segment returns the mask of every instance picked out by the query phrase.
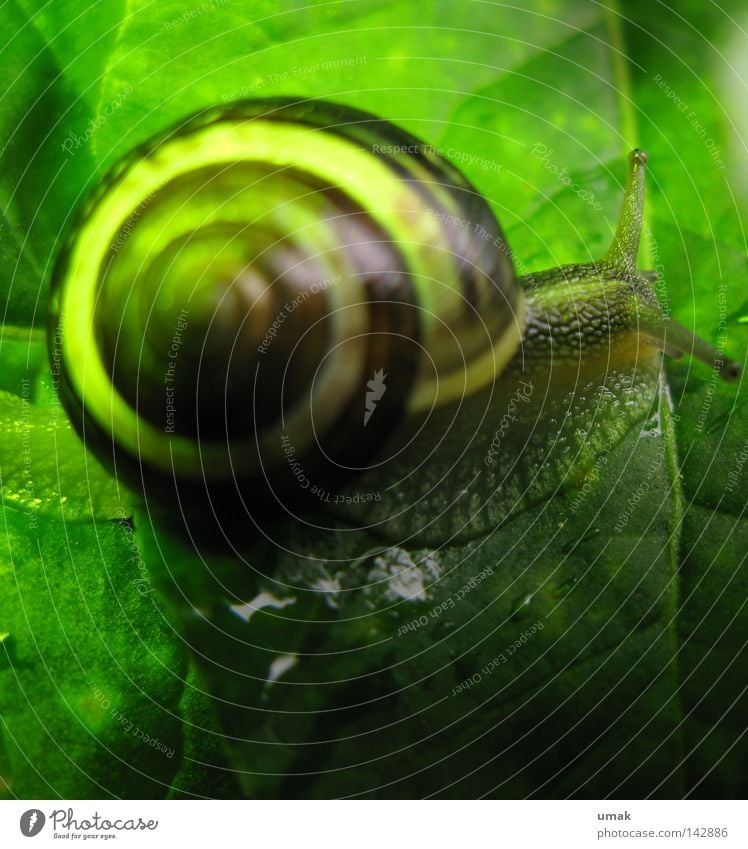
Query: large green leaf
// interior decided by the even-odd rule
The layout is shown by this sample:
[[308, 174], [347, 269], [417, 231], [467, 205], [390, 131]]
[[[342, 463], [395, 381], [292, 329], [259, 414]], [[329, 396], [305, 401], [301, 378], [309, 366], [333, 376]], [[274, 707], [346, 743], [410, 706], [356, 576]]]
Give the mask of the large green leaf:
[[[154, 132], [202, 107], [242, 96], [291, 95], [327, 97], [376, 112], [440, 147], [488, 197], [507, 233], [521, 273], [602, 254], [613, 235], [628, 149], [638, 144], [650, 153], [647, 223], [639, 262], [664, 272], [657, 291], [666, 311], [744, 361], [747, 323], [745, 215], [748, 192], [740, 81], [732, 71], [747, 48], [733, 17], [741, 4], [679, 4], [677, 12], [643, 3], [607, 7], [573, 0], [505, 7], [483, 2], [298, 4], [206, 2], [51, 3], [11, 0], [0, 27], [3, 67], [0, 250], [5, 327], [0, 338], [0, 474], [3, 482], [5, 542], [0, 560], [0, 776], [17, 796], [442, 795], [446, 796], [744, 796], [746, 645], [745, 577], [748, 432], [744, 387], [726, 387], [700, 363], [667, 363], [667, 383], [640, 372], [638, 404], [616, 422], [589, 409], [572, 441], [581, 453], [572, 474], [552, 463], [545, 471], [559, 480], [497, 527], [419, 545], [347, 529], [339, 515], [334, 534], [287, 522], [265, 529], [275, 545], [259, 535], [229, 557], [173, 537], [142, 507], [130, 523], [133, 502], [82, 449], [64, 421], [48, 432], [53, 390], [39, 333], [50, 266], [72, 210], [109, 164]], [[29, 482], [58, 481], [43, 509], [29, 501]]]
[[46, 319], [46, 283], [70, 213], [79, 201], [85, 186], [90, 184], [92, 165], [87, 148], [67, 144], [73, 136], [84, 134], [90, 114], [80, 99], [52, 47], [14, 0], [7, 0], [0, 21], [0, 50], [3, 56], [0, 107], [0, 167], [2, 174], [0, 189], [0, 256], [4, 271], [0, 287], [0, 305], [4, 321], [44, 326]]
[[181, 732], [177, 706], [184, 684], [184, 658], [139, 566], [130, 526], [119, 524], [70, 524], [4, 508], [4, 543], [0, 563], [3, 598], [0, 616], [4, 633], [0, 709], [10, 764], [10, 793], [23, 798], [127, 796], [165, 796], [181, 758]]

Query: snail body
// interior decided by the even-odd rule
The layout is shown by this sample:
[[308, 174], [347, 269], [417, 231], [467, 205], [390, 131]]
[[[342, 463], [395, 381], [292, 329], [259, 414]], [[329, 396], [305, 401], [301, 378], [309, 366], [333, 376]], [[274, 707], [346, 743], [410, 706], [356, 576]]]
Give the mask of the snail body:
[[[145, 493], [175, 492], [183, 504], [240, 498], [249, 513], [286, 508], [316, 492], [337, 492], [350, 480], [372, 473], [385, 476], [406, 457], [410, 469], [418, 468], [411, 448], [430, 427], [429, 444], [447, 432], [466, 399], [500, 397], [524, 375], [552, 374], [554, 387], [610, 366], [611, 356], [624, 367], [648, 357], [688, 352], [712, 363], [718, 352], [661, 314], [648, 275], [635, 270], [641, 223], [646, 154], [632, 152], [621, 218], [610, 252], [600, 263], [564, 267], [518, 278], [505, 237], [487, 202], [459, 171], [412, 135], [365, 112], [320, 101], [250, 100], [203, 112], [138, 148], [111, 170], [84, 206], [53, 274], [50, 331], [52, 355], [61, 362], [61, 395], [76, 428], [103, 459]], [[720, 370], [727, 380], [737, 374], [737, 365], [726, 360]]]

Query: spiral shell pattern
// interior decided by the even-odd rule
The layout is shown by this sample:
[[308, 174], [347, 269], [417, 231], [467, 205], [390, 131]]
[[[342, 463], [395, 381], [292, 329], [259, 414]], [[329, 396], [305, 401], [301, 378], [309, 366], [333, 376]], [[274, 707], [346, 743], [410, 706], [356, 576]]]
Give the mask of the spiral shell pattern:
[[[87, 442], [138, 485], [148, 476], [208, 486], [266, 481], [273, 492], [292, 488], [287, 459], [289, 444], [314, 474], [345, 476], [364, 466], [406, 414], [422, 414], [489, 386], [518, 348], [525, 308], [508, 251], [490, 206], [455, 168], [412, 135], [367, 113], [322, 101], [252, 100], [202, 112], [136, 149], [110, 171], [83, 207], [53, 275], [51, 338], [59, 340], [63, 399]], [[368, 382], [377, 377], [387, 383], [371, 422], [363, 421]], [[494, 234], [496, 239], [476, 238], [475, 231]]]

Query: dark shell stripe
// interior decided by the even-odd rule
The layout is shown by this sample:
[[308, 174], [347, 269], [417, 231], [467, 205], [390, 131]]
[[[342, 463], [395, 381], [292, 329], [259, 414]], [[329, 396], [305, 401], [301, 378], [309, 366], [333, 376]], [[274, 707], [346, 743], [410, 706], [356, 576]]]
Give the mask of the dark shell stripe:
[[[171, 477], [172, 468], [194, 482], [267, 477], [271, 489], [292, 487], [280, 437], [288, 430], [309, 469], [330, 480], [365, 466], [408, 409], [425, 410], [487, 385], [507, 360], [513, 339], [504, 342], [504, 330], [515, 324], [522, 298], [508, 254], [473, 236], [472, 227], [504, 237], [487, 203], [454, 166], [430, 153], [418, 139], [366, 113], [335, 104], [283, 99], [240, 102], [204, 111], [145, 142], [112, 168], [88, 198], [59, 258], [53, 278], [51, 333], [56, 333], [64, 302], [78, 326], [63, 362], [63, 384], [78, 427], [100, 435], [102, 454], [129, 467], [131, 476]], [[205, 387], [181, 382], [182, 414], [167, 440], [159, 436], [161, 389], [143, 383], [168, 331], [166, 317], [148, 325], [163, 284], [188, 303], [175, 267], [196, 269], [198, 295], [220, 260], [262, 275], [260, 318], [280, 314], [296, 292], [310, 292], [310, 281], [321, 277], [347, 281], [343, 293], [331, 286], [297, 311], [275, 335], [267, 358], [240, 350], [261, 402], [278, 407], [277, 426], [265, 428], [274, 418], [232, 398], [238, 417], [201, 423], [215, 398], [237, 383], [220, 361], [207, 361]], [[361, 428], [366, 386], [378, 374], [389, 381], [368, 431]], [[127, 328], [120, 344], [118, 321], [142, 314], [143, 330]], [[79, 363], [96, 352], [94, 377], [84, 377]], [[228, 339], [243, 338], [242, 319], [227, 325]], [[81, 268], [85, 293], [66, 297]], [[298, 202], [295, 213], [289, 206], [288, 235], [281, 232], [284, 204]], [[242, 226], [252, 235], [243, 249], [232, 245]], [[187, 342], [180, 362], [202, 362]], [[194, 263], [213, 243], [216, 253], [204, 253], [207, 270]], [[287, 356], [296, 356], [301, 366], [290, 371]], [[90, 322], [92, 342], [81, 338]], [[314, 383], [306, 396], [301, 379]], [[312, 327], [296, 339], [306, 320]], [[103, 390], [106, 374], [115, 387]], [[109, 293], [110, 277], [120, 292]], [[226, 236], [209, 241], [223, 227]], [[255, 118], [258, 133], [248, 134]]]

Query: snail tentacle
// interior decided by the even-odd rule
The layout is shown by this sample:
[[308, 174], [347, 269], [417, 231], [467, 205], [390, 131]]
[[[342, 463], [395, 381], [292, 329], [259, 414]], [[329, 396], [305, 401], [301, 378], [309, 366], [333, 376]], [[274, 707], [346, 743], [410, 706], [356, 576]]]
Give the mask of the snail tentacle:
[[[607, 351], [612, 337], [617, 339], [615, 360], [637, 362], [642, 345], [653, 346], [676, 360], [687, 354], [715, 367], [724, 381], [736, 380], [742, 370], [735, 361], [724, 358], [721, 352], [664, 313], [651, 286], [662, 278], [658, 271], [638, 271], [636, 265], [643, 223], [645, 175], [648, 156], [644, 150], [633, 149], [628, 156], [628, 175], [620, 214], [612, 244], [604, 258], [597, 263], [571, 264], [520, 277], [517, 282], [528, 292], [528, 328], [523, 352], [524, 356], [547, 359], [552, 355], [558, 360], [567, 359], [570, 366], [579, 365], [582, 350], [600, 348], [613, 364]], [[570, 338], [570, 324], [578, 328]]]
[[637, 276], [636, 266], [644, 214], [644, 194], [646, 165], [649, 157], [643, 150], [633, 149], [628, 156], [628, 175], [620, 214], [614, 238], [604, 262], [620, 273], [629, 276]]
[[[722, 379], [730, 383], [740, 375], [740, 366], [734, 361], [723, 357], [720, 351], [661, 311], [656, 298], [643, 297], [639, 289], [636, 305], [638, 326], [641, 332], [648, 334], [661, 345], [662, 351], [676, 360], [687, 354], [717, 369]], [[656, 272], [636, 272], [636, 263], [643, 220], [645, 173], [648, 155], [640, 149], [633, 149], [629, 155], [629, 170], [622, 208], [613, 244], [606, 259], [614, 268], [650, 283], [656, 282], [662, 277]]]

